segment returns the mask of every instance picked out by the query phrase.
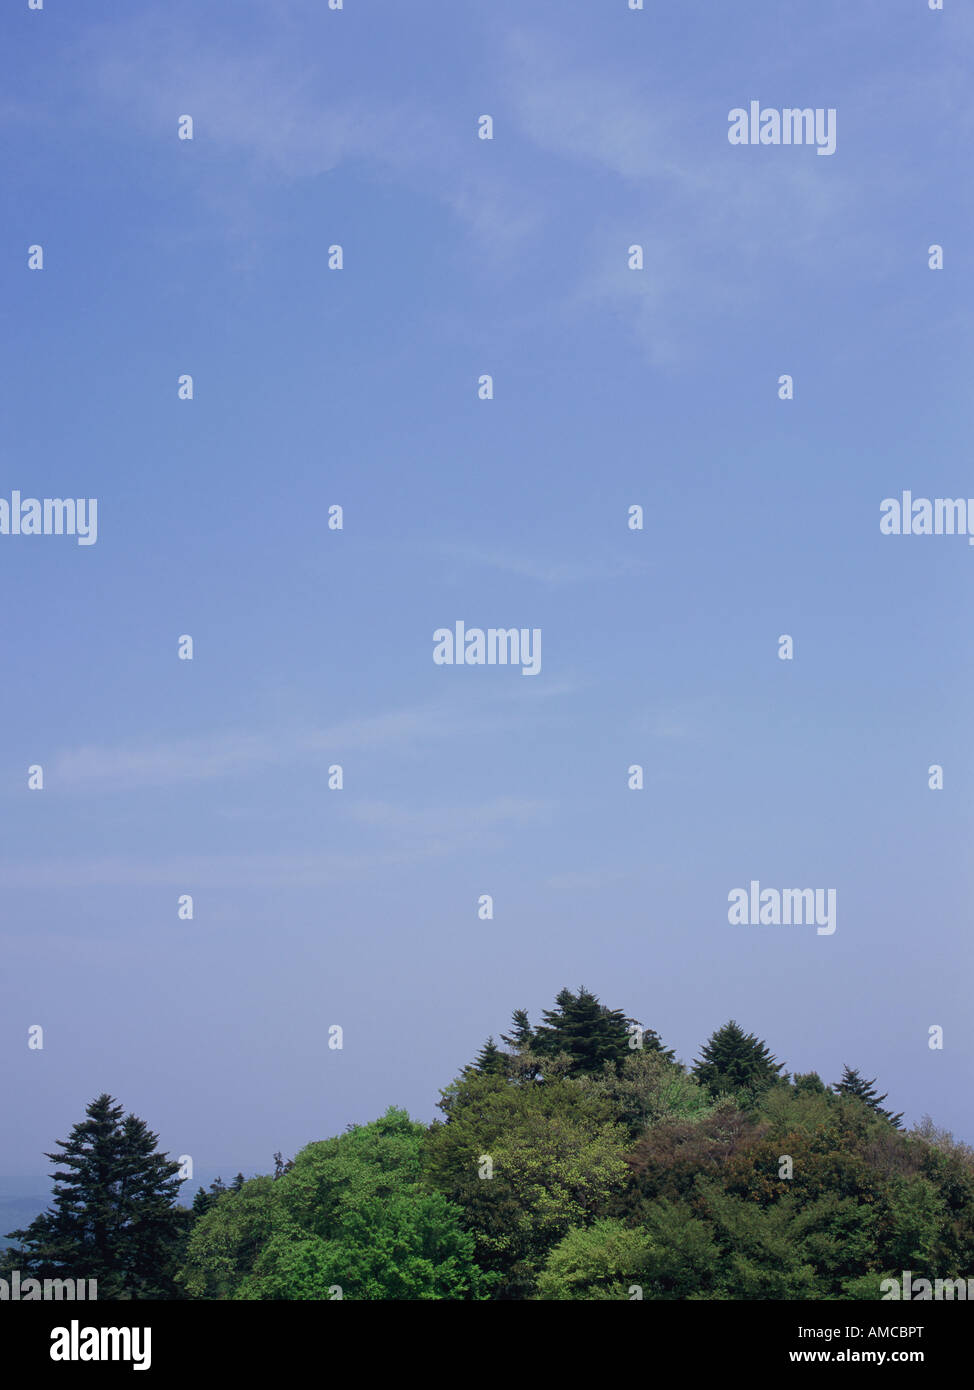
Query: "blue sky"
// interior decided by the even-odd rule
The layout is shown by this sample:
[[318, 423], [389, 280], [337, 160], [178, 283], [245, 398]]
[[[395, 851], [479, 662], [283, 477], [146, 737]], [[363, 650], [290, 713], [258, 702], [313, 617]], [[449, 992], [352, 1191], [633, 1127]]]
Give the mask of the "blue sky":
[[[45, 1173], [44, 1154], [103, 1089], [145, 1118], [169, 1151], [228, 1177], [399, 1104], [430, 1119], [439, 1090], [520, 1005], [537, 1016], [561, 986], [584, 984], [656, 1030], [685, 1060], [730, 1016], [765, 1038], [789, 1070], [861, 1068], [913, 1122], [925, 1114], [971, 1141], [972, 551], [961, 537], [881, 537], [878, 505], [887, 496], [971, 496], [971, 17], [960, 4], [759, 1], [749, 6], [544, 0], [347, 0], [341, 13], [315, 3], [47, 3], [41, 13], [11, 3], [3, 13], [2, 495], [98, 497], [98, 541], [0, 535], [6, 661], [0, 693], [4, 999], [0, 1077], [8, 1123], [0, 1172]], [[456, 623], [542, 629], [543, 671], [433, 665], [433, 630]], [[837, 930], [728, 925], [727, 893], [751, 881], [837, 890]], [[730, 146], [727, 113], [755, 99], [768, 107], [836, 108], [837, 149]], [[27, 766], [44, 766], [44, 791], [27, 791]], [[176, 919], [179, 894], [194, 895], [194, 921]], [[632, 763], [645, 766], [645, 790], [627, 789]], [[777, 659], [781, 633], [794, 636], [795, 660]], [[930, 244], [944, 245], [944, 270], [927, 269]], [[176, 398], [180, 374], [193, 374], [194, 400]], [[44, 1051], [26, 1047], [31, 1024], [45, 1027]], [[193, 662], [176, 659], [182, 633], [196, 642]], [[480, 374], [494, 376], [494, 400], [477, 399]], [[645, 269], [627, 269], [631, 244], [644, 245]], [[44, 245], [44, 270], [26, 269], [32, 244]], [[343, 765], [344, 789], [327, 790], [330, 764]], [[193, 115], [194, 140], [176, 138], [180, 115]], [[645, 507], [644, 531], [626, 526], [633, 503]], [[794, 376], [794, 401], [777, 398], [782, 373]]]

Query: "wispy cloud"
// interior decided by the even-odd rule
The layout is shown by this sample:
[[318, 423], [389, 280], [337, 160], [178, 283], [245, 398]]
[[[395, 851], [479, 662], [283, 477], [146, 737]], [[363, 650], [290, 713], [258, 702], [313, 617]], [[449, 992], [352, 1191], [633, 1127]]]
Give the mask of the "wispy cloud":
[[533, 580], [551, 588], [631, 577], [646, 573], [651, 568], [648, 563], [637, 558], [621, 555], [583, 560], [545, 560], [497, 550], [490, 550], [468, 545], [461, 546], [450, 543], [442, 546], [441, 552], [453, 559], [462, 560], [476, 566], [485, 566]]
[[175, 135], [177, 115], [194, 116], [194, 155], [207, 175], [199, 183], [199, 194], [232, 235], [246, 238], [265, 220], [266, 183], [315, 179], [349, 163], [419, 192], [448, 209], [462, 223], [481, 255], [494, 263], [540, 232], [546, 221], [546, 205], [537, 192], [484, 156], [476, 134], [476, 111], [471, 107], [466, 124], [459, 124], [455, 112], [438, 109], [434, 92], [418, 96], [406, 75], [397, 87], [385, 70], [381, 84], [349, 86], [339, 50], [309, 53], [309, 37], [323, 17], [312, 8], [299, 23], [276, 20], [262, 33], [246, 26], [230, 31], [188, 11], [178, 27], [161, 15], [143, 15], [93, 31], [85, 65], [87, 80], [105, 116], [120, 113], [145, 136]]
[[514, 830], [547, 822], [556, 810], [554, 801], [499, 798], [480, 804], [420, 807], [384, 802], [353, 802], [348, 807], [348, 819], [363, 828], [364, 842], [362, 849], [318, 851], [306, 853], [191, 854], [141, 858], [108, 856], [45, 859], [38, 862], [0, 863], [0, 886], [7, 888], [35, 888], [39, 882], [54, 890], [102, 887], [164, 887], [192, 891], [201, 886], [257, 887], [278, 885], [315, 886], [371, 873], [389, 866], [402, 866], [473, 850], [481, 852], [503, 849]]
[[[539, 696], [526, 688], [465, 703], [453, 696], [392, 711], [355, 717], [324, 728], [315, 728], [233, 732], [131, 745], [88, 745], [63, 751], [51, 760], [53, 784], [70, 791], [122, 791], [144, 787], [209, 782], [256, 773], [311, 757], [340, 762], [350, 754], [384, 751], [417, 757], [430, 747], [459, 740], [467, 741], [494, 731], [525, 725]], [[565, 682], [542, 691], [546, 697], [568, 693], [573, 687]]]
[[[625, 317], [652, 361], [677, 361], [700, 329], [696, 320], [752, 302], [770, 250], [794, 263], [819, 264], [822, 235], [840, 228], [848, 247], [862, 202], [862, 184], [821, 160], [741, 162], [726, 143], [726, 112], [736, 101], [709, 101], [711, 129], [701, 130], [701, 94], [676, 86], [665, 71], [635, 72], [627, 64], [600, 65], [572, 49], [567, 40], [522, 28], [507, 35], [505, 90], [519, 126], [531, 141], [566, 170], [602, 177], [579, 264], [583, 269], [566, 291], [563, 309], [568, 316], [607, 310]], [[644, 270], [629, 271], [625, 253], [633, 242], [644, 246]], [[728, 247], [733, 254], [734, 274], [728, 276]]]

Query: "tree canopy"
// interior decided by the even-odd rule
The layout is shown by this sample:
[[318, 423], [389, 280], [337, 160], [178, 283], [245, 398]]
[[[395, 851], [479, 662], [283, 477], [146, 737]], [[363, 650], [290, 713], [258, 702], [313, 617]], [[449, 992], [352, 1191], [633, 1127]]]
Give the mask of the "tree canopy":
[[915, 1278], [965, 1278], [974, 1267], [974, 1152], [926, 1119], [909, 1132], [860, 1070], [847, 1066], [833, 1087], [812, 1070], [789, 1077], [764, 1041], [732, 1020], [712, 1033], [690, 1068], [625, 1011], [583, 988], [561, 990], [535, 1026], [521, 1008], [498, 1046], [492, 1035], [440, 1095], [438, 1119], [424, 1125], [397, 1108], [332, 1138], [309, 1143], [290, 1160], [275, 1152], [272, 1173], [199, 1187], [190, 1209], [178, 1205], [177, 1165], [158, 1150], [156, 1135], [108, 1095], [100, 1095], [57, 1148], [54, 1205], [13, 1238], [1, 1267], [38, 1278], [97, 1278], [99, 1299], [327, 1300], [821, 1300], [881, 1298], [881, 1282], [909, 1269]]

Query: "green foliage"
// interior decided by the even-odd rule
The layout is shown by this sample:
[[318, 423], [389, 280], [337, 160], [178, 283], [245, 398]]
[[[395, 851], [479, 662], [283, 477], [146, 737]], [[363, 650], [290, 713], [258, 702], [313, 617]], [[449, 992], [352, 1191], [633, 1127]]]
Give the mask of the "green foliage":
[[715, 1270], [713, 1296], [740, 1300], [807, 1299], [815, 1297], [815, 1270], [799, 1239], [796, 1227], [797, 1204], [792, 1194], [787, 1194], [774, 1204], [763, 1207], [727, 1192], [715, 1180], [702, 1180], [697, 1183], [695, 1210], [704, 1218], [719, 1252]]
[[814, 1071], [787, 1079], [765, 1043], [732, 1021], [711, 1036], [690, 1073], [648, 1030], [640, 1041], [632, 1020], [584, 989], [561, 991], [537, 1028], [517, 1009], [504, 1051], [491, 1038], [440, 1098], [443, 1119], [425, 1128], [400, 1109], [301, 1150], [293, 1161], [274, 1154], [274, 1175], [199, 1188], [191, 1212], [174, 1205], [177, 1165], [156, 1151], [156, 1137], [106, 1095], [98, 1098], [61, 1148], [54, 1208], [13, 1237], [23, 1243], [0, 1257], [0, 1273], [97, 1278], [99, 1298], [187, 1297], [220, 1300], [660, 1300], [874, 1300], [886, 1278], [965, 1278], [974, 1271], [974, 1151], [926, 1120], [907, 1134], [871, 1082], [849, 1067], [833, 1089]]
[[587, 1227], [573, 1227], [551, 1251], [537, 1284], [537, 1298], [544, 1300], [629, 1300], [631, 1287], [638, 1283], [649, 1256], [650, 1238], [646, 1231], [629, 1228], [615, 1218], [604, 1218]]
[[232, 1297], [251, 1271], [261, 1250], [273, 1232], [276, 1209], [275, 1191], [277, 1185], [271, 1177], [263, 1176], [244, 1183], [238, 1191], [224, 1190], [196, 1223], [191, 1233], [179, 1280], [190, 1297], [220, 1300]]
[[511, 1035], [501, 1035], [501, 1041], [508, 1045], [513, 1051], [518, 1052], [531, 1051], [534, 1039], [534, 1032], [530, 1024], [527, 1012], [522, 1009], [515, 1009], [512, 1016], [513, 1023]]
[[928, 1116], [909, 1135], [910, 1150], [915, 1157], [918, 1171], [930, 1181], [943, 1200], [944, 1212], [933, 1262], [938, 1270], [952, 1270], [958, 1275], [974, 1269], [974, 1149], [954, 1139], [947, 1131], [936, 1129]]
[[605, 1063], [602, 1072], [577, 1078], [577, 1084], [604, 1099], [615, 1118], [626, 1126], [634, 1139], [646, 1129], [672, 1119], [690, 1119], [711, 1113], [714, 1108], [710, 1095], [677, 1063], [668, 1060], [663, 1051], [633, 1051], [619, 1064]]
[[209, 1190], [205, 1190], [202, 1186], [197, 1190], [191, 1207], [192, 1215], [197, 1219], [212, 1207], [223, 1193], [229, 1190], [220, 1176], [210, 1184]]
[[724, 1099], [710, 1111], [698, 1117], [668, 1119], [648, 1128], [632, 1148], [627, 1158], [630, 1175], [626, 1209], [641, 1220], [654, 1200], [663, 1197], [675, 1199], [691, 1196], [698, 1176], [715, 1174], [721, 1171], [733, 1156], [746, 1148], [758, 1132], [754, 1123], [734, 1102]]
[[802, 1074], [796, 1074], [791, 1081], [796, 1092], [801, 1095], [814, 1094], [827, 1097], [831, 1092], [817, 1072], [811, 1072]]
[[532, 1288], [549, 1249], [573, 1227], [605, 1214], [610, 1197], [622, 1188], [626, 1173], [624, 1155], [627, 1138], [625, 1128], [613, 1120], [607, 1100], [565, 1078], [516, 1085], [494, 1076], [467, 1075], [444, 1092], [440, 1103], [448, 1122], [434, 1125], [427, 1137], [424, 1158], [428, 1183], [463, 1208], [465, 1225], [476, 1237], [477, 1260], [483, 1268], [501, 1275], [500, 1297], [521, 1296]]
[[670, 1301], [708, 1296], [715, 1288], [720, 1252], [713, 1239], [713, 1227], [697, 1218], [687, 1204], [661, 1199], [647, 1212], [639, 1227], [633, 1228], [614, 1218], [571, 1230], [552, 1251], [538, 1281], [538, 1297], [547, 1300], [631, 1300], [635, 1298]]
[[485, 1297], [490, 1282], [473, 1263], [474, 1239], [460, 1228], [460, 1212], [442, 1196], [420, 1186], [420, 1151], [425, 1130], [402, 1110], [391, 1109], [380, 1119], [333, 1139], [308, 1145], [277, 1178], [258, 1178], [224, 1194], [194, 1227], [181, 1277], [191, 1296], [242, 1300], [392, 1300], [467, 1299]]
[[571, 1059], [566, 1073], [572, 1076], [599, 1073], [607, 1063], [619, 1068], [633, 1050], [634, 1030], [639, 1029], [643, 1049], [663, 1051], [658, 1035], [652, 1030], [641, 1030], [637, 1020], [626, 1017], [622, 1012], [603, 1005], [594, 994], [583, 986], [576, 995], [565, 987], [557, 995], [554, 1008], [543, 1012], [543, 1022], [535, 1032], [530, 1048], [537, 1056], [550, 1057], [565, 1054]]
[[744, 1100], [751, 1100], [779, 1081], [783, 1065], [777, 1063], [765, 1044], [752, 1034], [746, 1034], [735, 1021], [731, 1020], [710, 1036], [692, 1070], [693, 1075], [715, 1098], [724, 1093], [741, 1093]]
[[884, 1245], [889, 1265], [899, 1270], [910, 1270], [919, 1275], [934, 1277], [941, 1272], [936, 1267], [936, 1256], [942, 1227], [947, 1216], [943, 1198], [930, 1181], [920, 1175], [907, 1178], [896, 1176], [890, 1184], [886, 1199], [887, 1227]]
[[496, 1075], [507, 1075], [507, 1060], [504, 1053], [497, 1047], [492, 1036], [486, 1041], [474, 1062], [473, 1067], [478, 1073]]
[[855, 1096], [876, 1112], [884, 1117], [896, 1128], [901, 1128], [902, 1112], [895, 1114], [882, 1108], [882, 1102], [887, 1099], [887, 1094], [877, 1095], [874, 1085], [876, 1078], [869, 1081], [863, 1078], [857, 1069], [844, 1066], [842, 1079], [835, 1086], [836, 1094]]
[[824, 1086], [818, 1087], [799, 1084], [799, 1077], [793, 1086], [781, 1081], [765, 1089], [754, 1099], [753, 1114], [771, 1136], [782, 1136], [795, 1131], [810, 1133], [821, 1127], [834, 1122], [834, 1111], [831, 1094]]
[[174, 1203], [180, 1184], [177, 1174], [180, 1165], [157, 1150], [158, 1139], [135, 1114], [124, 1115], [123, 1108], [104, 1092], [87, 1107], [85, 1119], [75, 1125], [66, 1141], [56, 1141], [61, 1153], [44, 1155], [55, 1162], [53, 1207], [36, 1218], [27, 1228], [7, 1234], [20, 1245], [4, 1252], [3, 1270], [19, 1269], [24, 1277], [96, 1279], [99, 1300], [170, 1299], [179, 1295], [173, 1277], [191, 1214]]

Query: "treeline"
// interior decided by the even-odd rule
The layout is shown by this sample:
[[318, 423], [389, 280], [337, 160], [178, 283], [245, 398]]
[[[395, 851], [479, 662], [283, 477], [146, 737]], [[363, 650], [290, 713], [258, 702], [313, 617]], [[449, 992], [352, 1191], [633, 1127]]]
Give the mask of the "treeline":
[[909, 1133], [860, 1070], [850, 1067], [830, 1086], [815, 1073], [788, 1075], [763, 1041], [731, 1021], [713, 1033], [690, 1068], [679, 1062], [656, 1034], [583, 989], [563, 990], [536, 1026], [518, 1009], [508, 1034], [487, 1040], [474, 1061], [440, 1094], [441, 1119], [426, 1127], [398, 1108], [332, 1139], [310, 1143], [288, 1162], [276, 1153], [273, 1174], [199, 1189], [190, 1208], [177, 1204], [178, 1166], [157, 1150], [157, 1137], [107, 1095], [99, 1096], [59, 1148], [52, 1209], [9, 1238], [18, 1242], [0, 1257], [0, 1274], [39, 1278], [96, 1278], [99, 1299], [424, 1300], [534, 1299], [787, 1300], [879, 1299], [885, 1278], [964, 1278], [974, 1274], [974, 1151], [926, 1121]]

